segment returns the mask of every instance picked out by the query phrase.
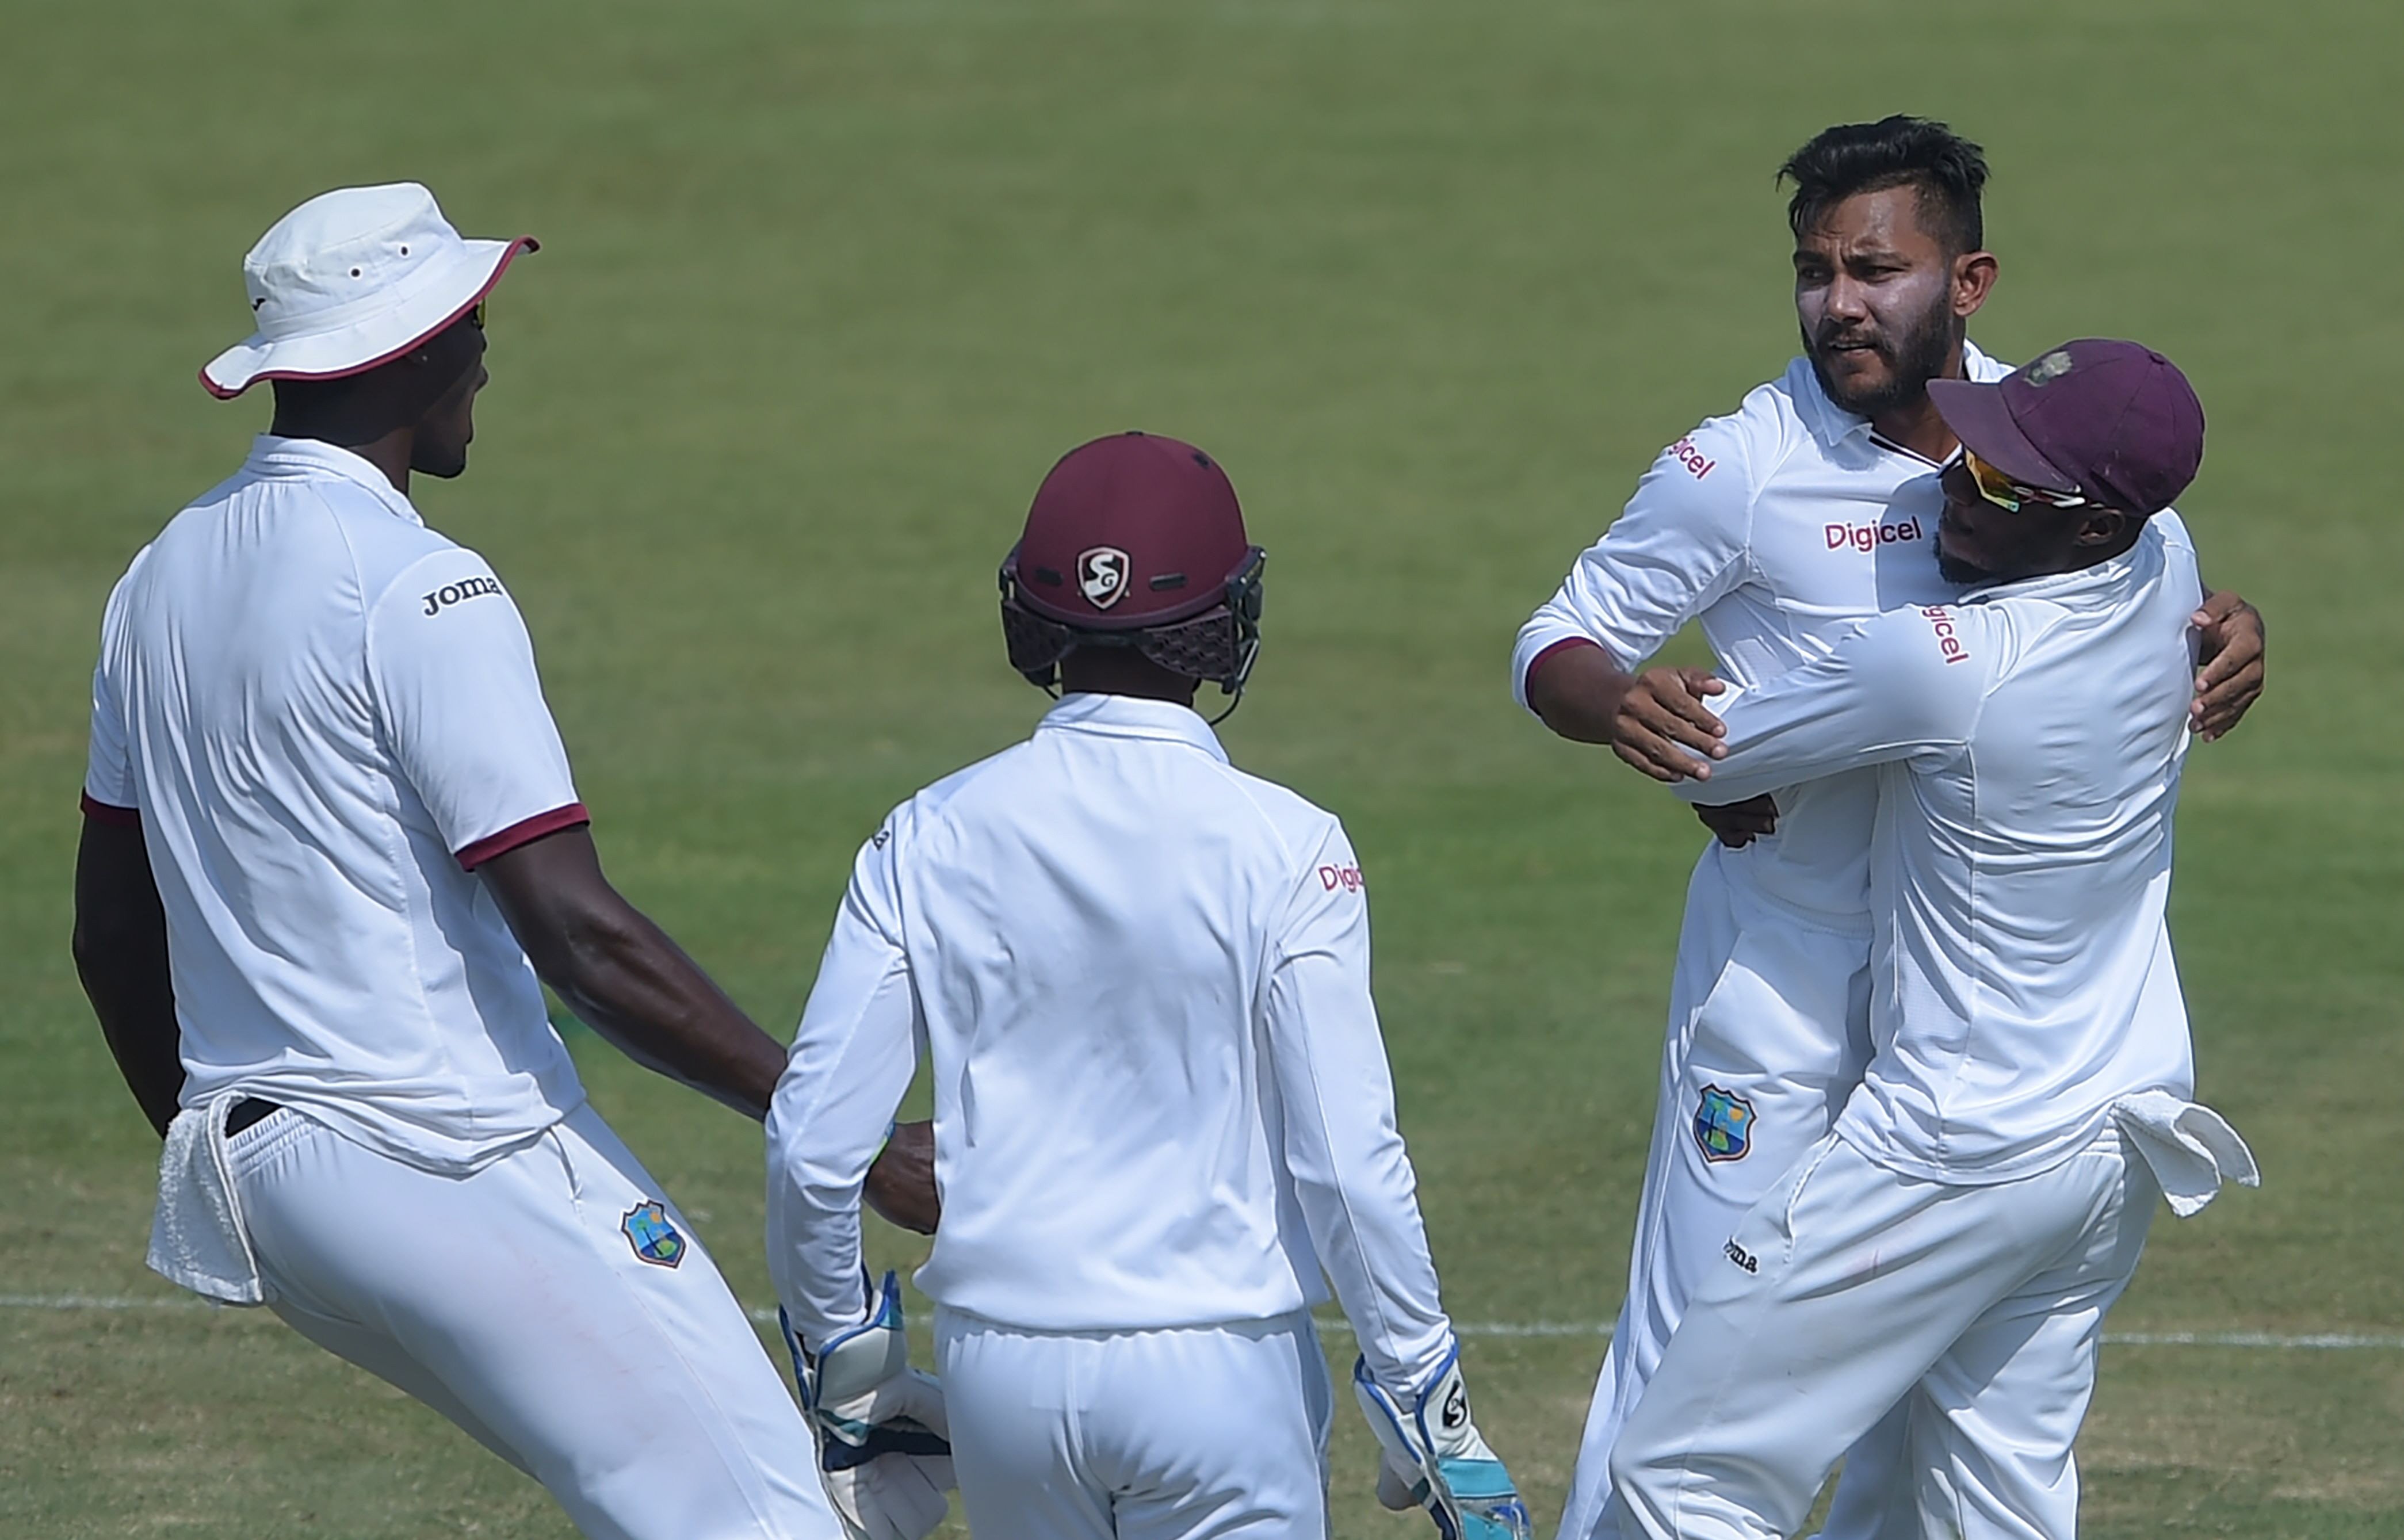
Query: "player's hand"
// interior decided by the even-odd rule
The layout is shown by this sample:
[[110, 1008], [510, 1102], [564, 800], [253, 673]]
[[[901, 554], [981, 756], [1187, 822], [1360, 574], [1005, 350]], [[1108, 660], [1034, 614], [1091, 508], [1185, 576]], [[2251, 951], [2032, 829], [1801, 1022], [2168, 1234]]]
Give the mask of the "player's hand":
[[1612, 717], [1612, 751], [1625, 763], [1659, 781], [1671, 782], [1685, 778], [1708, 779], [1708, 760], [1726, 756], [1724, 723], [1703, 705], [1706, 697], [1725, 692], [1726, 686], [1704, 668], [1665, 667], [1647, 668], [1630, 680]]
[[940, 1197], [934, 1178], [934, 1139], [931, 1121], [897, 1124], [885, 1147], [868, 1171], [863, 1195], [870, 1209], [889, 1223], [921, 1234], [933, 1234], [940, 1219]]
[[870, 1294], [870, 1320], [832, 1338], [815, 1354], [808, 1351], [780, 1310], [780, 1323], [793, 1361], [804, 1407], [815, 1435], [823, 1485], [849, 1540], [921, 1540], [942, 1522], [949, 1507], [946, 1493], [955, 1487], [941, 1383], [910, 1366], [898, 1278], [888, 1270], [879, 1289]]
[[1723, 845], [1730, 848], [1743, 848], [1758, 837], [1775, 833], [1779, 813], [1771, 795], [1763, 793], [1740, 803], [1718, 805], [1697, 805], [1694, 810], [1699, 819]]
[[2236, 725], [2261, 693], [2264, 679], [2265, 630], [2260, 611], [2232, 592], [2214, 593], [2190, 618], [2200, 635], [2200, 669], [2190, 707], [2190, 726], [2205, 741], [2216, 740]]
[[1377, 1488], [1380, 1503], [1391, 1509], [1424, 1506], [1433, 1519], [1441, 1540], [1530, 1540], [1532, 1522], [1505, 1467], [1475, 1430], [1456, 1353], [1449, 1356], [1430, 1383], [1417, 1393], [1397, 1396], [1376, 1382], [1363, 1359], [1356, 1361], [1353, 1388], [1383, 1452]]

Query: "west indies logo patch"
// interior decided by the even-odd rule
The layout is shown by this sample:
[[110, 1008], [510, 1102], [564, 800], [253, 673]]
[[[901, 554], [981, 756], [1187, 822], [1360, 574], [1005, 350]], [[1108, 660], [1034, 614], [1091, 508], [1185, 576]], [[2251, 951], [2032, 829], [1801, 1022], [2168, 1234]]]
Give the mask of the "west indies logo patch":
[[1702, 1090], [1694, 1121], [1694, 1134], [1707, 1162], [1740, 1160], [1749, 1152], [1754, 1111], [1751, 1101], [1717, 1085], [1706, 1085]]
[[688, 1244], [670, 1220], [662, 1202], [650, 1199], [630, 1210], [622, 1219], [622, 1228], [638, 1258], [645, 1262], [672, 1268], [679, 1266]]

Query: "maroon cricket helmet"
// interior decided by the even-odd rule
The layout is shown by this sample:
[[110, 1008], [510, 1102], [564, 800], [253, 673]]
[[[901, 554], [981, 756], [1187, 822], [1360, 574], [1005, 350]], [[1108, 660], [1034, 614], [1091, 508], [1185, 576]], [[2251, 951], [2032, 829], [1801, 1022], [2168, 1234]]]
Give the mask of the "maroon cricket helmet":
[[1237, 496], [1227, 475], [1209, 455], [1179, 440], [1132, 430], [1086, 443], [1057, 461], [1036, 494], [1021, 538], [1000, 567], [1003, 618], [1013, 665], [1040, 685], [1052, 684], [1059, 658], [1079, 646], [1130, 646], [1173, 671], [1220, 683], [1227, 694], [1238, 694], [1257, 650], [1263, 551], [1249, 542]]
[[2184, 374], [2167, 357], [2132, 342], [2081, 338], [2048, 350], [1999, 382], [1930, 381], [1929, 395], [1944, 422], [1975, 455], [2016, 482], [2042, 490], [2087, 498], [2142, 517], [2168, 507], [2193, 482], [2203, 454], [2204, 416], [2200, 401]]

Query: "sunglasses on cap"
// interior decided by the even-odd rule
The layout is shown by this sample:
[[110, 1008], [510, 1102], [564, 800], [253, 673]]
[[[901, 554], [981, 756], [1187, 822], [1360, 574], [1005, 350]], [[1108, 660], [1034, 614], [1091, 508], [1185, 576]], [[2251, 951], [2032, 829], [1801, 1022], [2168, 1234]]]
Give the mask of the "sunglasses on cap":
[[1981, 497], [2008, 512], [2019, 513], [2030, 503], [2056, 509], [2101, 508], [2106, 506], [2099, 500], [2076, 494], [2063, 494], [2018, 483], [1964, 446], [1960, 459]]

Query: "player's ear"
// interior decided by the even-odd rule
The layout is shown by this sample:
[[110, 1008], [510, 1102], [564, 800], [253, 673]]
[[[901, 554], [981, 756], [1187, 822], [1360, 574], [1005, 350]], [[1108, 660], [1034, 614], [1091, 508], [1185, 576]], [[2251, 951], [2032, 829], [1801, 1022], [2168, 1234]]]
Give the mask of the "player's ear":
[[1953, 314], [1965, 319], [1982, 307], [1998, 278], [1998, 261], [1992, 254], [1983, 249], [1960, 254], [1953, 259], [1951, 278]]
[[2082, 548], [2107, 546], [2126, 541], [2131, 516], [2118, 510], [2105, 509], [2090, 513], [2083, 519], [2075, 538], [2075, 544]]

